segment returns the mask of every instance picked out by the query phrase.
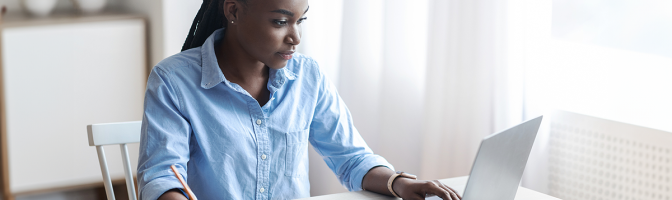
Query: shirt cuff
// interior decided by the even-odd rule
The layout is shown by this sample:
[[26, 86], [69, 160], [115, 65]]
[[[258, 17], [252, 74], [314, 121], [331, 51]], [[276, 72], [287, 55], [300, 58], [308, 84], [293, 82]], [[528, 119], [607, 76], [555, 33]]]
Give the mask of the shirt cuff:
[[165, 176], [167, 177], [156, 178], [158, 179], [153, 180], [145, 185], [140, 193], [140, 199], [145, 200], [155, 200], [159, 198], [163, 194], [169, 190], [177, 188], [186, 196], [187, 196], [182, 189], [183, 187], [175, 177]]
[[189, 195], [183, 190], [185, 189], [179, 188], [174, 188], [177, 189], [188, 199], [189, 199]]
[[362, 190], [362, 182], [363, 178], [372, 168], [380, 166], [386, 167], [394, 171], [394, 167], [385, 159], [381, 156], [373, 154], [373, 155], [368, 156], [353, 170], [353, 174], [349, 177], [351, 178], [350, 182], [350, 186], [349, 191], [357, 191]]

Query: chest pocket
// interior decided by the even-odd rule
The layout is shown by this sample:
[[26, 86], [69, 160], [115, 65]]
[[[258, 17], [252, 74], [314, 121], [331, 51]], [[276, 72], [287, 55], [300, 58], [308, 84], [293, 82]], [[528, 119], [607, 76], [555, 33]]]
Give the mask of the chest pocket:
[[307, 152], [307, 146], [309, 129], [300, 131], [285, 133], [286, 139], [286, 146], [285, 167], [286, 165], [285, 174], [287, 176], [297, 176], [301, 174], [298, 171], [301, 166], [305, 164], [301, 162], [305, 153]]

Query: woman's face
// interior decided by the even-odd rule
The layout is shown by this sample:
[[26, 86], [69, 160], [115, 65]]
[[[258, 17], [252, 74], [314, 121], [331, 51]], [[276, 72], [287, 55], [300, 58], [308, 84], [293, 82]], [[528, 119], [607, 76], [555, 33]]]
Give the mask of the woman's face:
[[306, 19], [305, 15], [308, 10], [308, 4], [307, 0], [248, 0], [247, 6], [239, 7], [237, 19], [235, 23], [238, 41], [244, 50], [249, 54], [271, 68], [276, 69], [280, 69], [287, 65], [287, 60], [291, 59], [296, 47], [300, 43], [301, 35], [301, 23]]

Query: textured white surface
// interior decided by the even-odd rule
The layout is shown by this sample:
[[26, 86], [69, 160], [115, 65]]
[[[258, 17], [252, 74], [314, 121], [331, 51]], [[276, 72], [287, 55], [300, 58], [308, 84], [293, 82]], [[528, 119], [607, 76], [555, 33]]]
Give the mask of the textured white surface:
[[549, 194], [566, 200], [628, 199], [672, 200], [672, 154], [672, 133], [567, 112], [558, 112], [553, 117], [550, 125]]
[[[105, 21], [5, 28], [2, 37], [4, 82], [6, 103], [7, 141], [10, 181], [10, 192], [17, 193], [59, 187], [102, 182], [102, 178], [97, 159], [95, 148], [88, 145], [86, 135], [86, 125], [95, 123], [106, 122], [140, 120], [142, 113], [142, 106], [146, 76], [145, 26], [142, 19]], [[108, 156], [112, 179], [123, 179], [120, 151], [109, 151]], [[137, 164], [137, 145], [130, 145], [131, 158], [133, 169]]]

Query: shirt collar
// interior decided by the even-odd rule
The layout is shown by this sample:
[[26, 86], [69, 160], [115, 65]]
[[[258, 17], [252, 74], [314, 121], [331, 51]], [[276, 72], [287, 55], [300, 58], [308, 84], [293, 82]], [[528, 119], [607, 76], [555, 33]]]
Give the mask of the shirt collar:
[[[209, 89], [224, 81], [227, 85], [231, 86], [229, 81], [225, 77], [219, 67], [214, 50], [215, 44], [223, 39], [224, 29], [226, 28], [222, 28], [215, 31], [209, 36], [201, 47], [201, 54], [202, 74], [201, 87], [205, 89]], [[286, 66], [278, 70], [270, 69], [269, 72], [269, 83], [276, 88], [280, 88], [288, 80], [295, 80], [298, 76], [290, 70], [288, 70]]]

